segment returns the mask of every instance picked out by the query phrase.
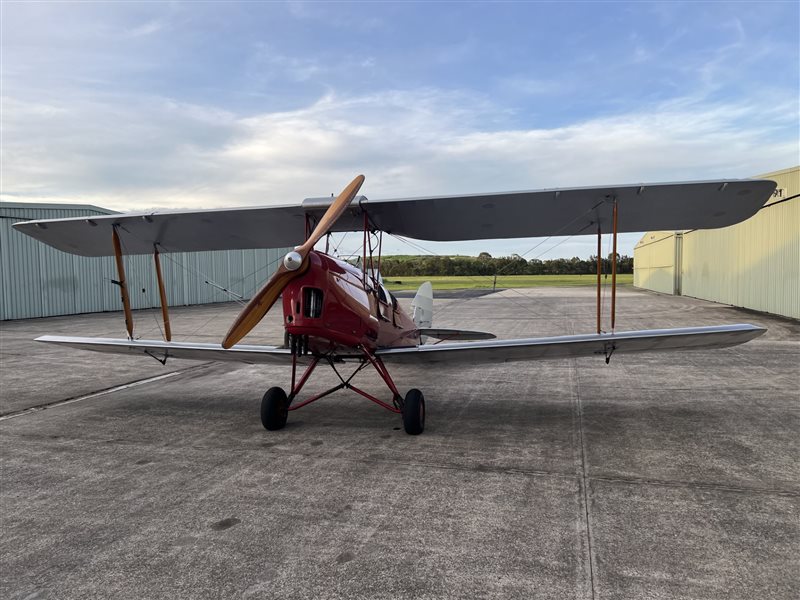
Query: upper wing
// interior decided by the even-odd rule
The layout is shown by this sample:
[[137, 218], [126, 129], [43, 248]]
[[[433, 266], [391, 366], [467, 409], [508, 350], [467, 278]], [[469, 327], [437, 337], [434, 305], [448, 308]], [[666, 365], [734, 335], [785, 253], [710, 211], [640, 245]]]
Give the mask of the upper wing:
[[[766, 202], [777, 185], [769, 180], [721, 180], [702, 182], [628, 185], [370, 201], [358, 196], [349, 210], [336, 222], [330, 231], [357, 231], [363, 228], [363, 206], [376, 227], [387, 232], [423, 240], [442, 241], [592, 234], [600, 227], [604, 233], [611, 231], [612, 200], [618, 202], [618, 231], [622, 233], [652, 230], [701, 229], [729, 226], [752, 216]], [[126, 254], [152, 253], [155, 243], [165, 252], [283, 247], [293, 246], [305, 239], [306, 215], [319, 219], [332, 199], [309, 199], [297, 205], [212, 210], [138, 213], [23, 222], [14, 224], [17, 229], [63, 251], [88, 256], [112, 255], [111, 226], [117, 224]]]
[[614, 353], [655, 351], [708, 348], [721, 348], [741, 344], [765, 333], [766, 329], [748, 324], [636, 331], [615, 333], [575, 335], [539, 338], [499, 340], [465, 343], [445, 343], [404, 348], [390, 348], [377, 351], [376, 355], [386, 362], [421, 364], [476, 364], [492, 362], [527, 361], [534, 360], [599, 355], [607, 357]]
[[[499, 340], [465, 343], [444, 343], [403, 348], [387, 348], [375, 352], [382, 360], [395, 363], [430, 364], [476, 364], [492, 362], [520, 361], [598, 355], [609, 356], [613, 353], [706, 348], [722, 348], [746, 342], [765, 333], [765, 329], [749, 324], [637, 331], [612, 334], [594, 334], [522, 339]], [[270, 346], [238, 345], [225, 351], [220, 344], [55, 336], [37, 337], [36, 341], [58, 344], [85, 350], [122, 354], [147, 354], [157, 359], [174, 358], [233, 361], [252, 364], [267, 363], [289, 364], [292, 359], [290, 349]], [[344, 358], [360, 360], [358, 354]]]

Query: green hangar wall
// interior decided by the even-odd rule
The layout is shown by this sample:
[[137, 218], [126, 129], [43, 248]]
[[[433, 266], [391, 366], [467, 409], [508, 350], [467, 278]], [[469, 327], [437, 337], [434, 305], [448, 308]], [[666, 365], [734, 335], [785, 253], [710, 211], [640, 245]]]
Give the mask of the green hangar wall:
[[777, 188], [773, 196], [756, 215], [741, 223], [721, 229], [678, 232], [647, 232], [634, 248], [634, 286], [668, 294], [684, 295], [800, 319], [800, 165], [791, 168], [756, 176], [777, 181]]
[[[110, 214], [114, 212], [96, 206], [0, 202], [0, 320], [17, 319], [121, 310], [119, 288], [111, 282], [118, 277], [113, 257], [86, 257], [68, 254], [41, 243], [13, 229], [12, 224], [21, 220], [62, 218]], [[272, 275], [289, 248], [160, 254], [169, 305], [173, 306], [201, 304], [230, 301], [232, 297], [220, 288], [226, 288], [247, 299]], [[152, 255], [125, 256], [126, 273], [133, 310], [161, 306]]]

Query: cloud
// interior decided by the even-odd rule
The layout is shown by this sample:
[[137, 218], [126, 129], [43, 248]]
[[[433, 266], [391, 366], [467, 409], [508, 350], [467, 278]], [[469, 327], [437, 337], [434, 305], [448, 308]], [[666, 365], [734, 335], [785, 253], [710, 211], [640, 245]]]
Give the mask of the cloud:
[[[425, 90], [388, 92], [349, 97], [326, 96], [299, 110], [240, 117], [229, 111], [154, 98], [124, 105], [114, 103], [114, 98], [68, 106], [29, 104], [6, 98], [6, 189], [20, 192], [46, 189], [77, 194], [129, 196], [129, 207], [157, 202], [162, 189], [172, 198], [179, 187], [193, 188], [203, 179], [209, 192], [179, 197], [179, 204], [203, 206], [262, 203], [272, 197], [285, 202], [324, 192], [358, 170], [368, 173], [370, 194], [383, 196], [480, 191], [699, 177], [745, 176], [792, 162], [797, 141], [787, 134], [797, 119], [791, 102], [765, 107], [759, 104], [707, 105], [691, 101], [666, 103], [656, 109], [594, 119], [558, 128], [481, 130], [480, 125], [493, 106], [466, 94]], [[775, 133], [787, 130], [783, 140], [775, 140]], [[151, 196], [142, 200], [142, 186]]]
[[[4, 97], [4, 199], [89, 203], [120, 210], [149, 208], [212, 207], [296, 202], [305, 197], [333, 194], [360, 171], [368, 175], [364, 193], [375, 198], [724, 177], [745, 177], [796, 163], [797, 100], [791, 99], [709, 104], [689, 97], [638, 111], [580, 121], [563, 127], [490, 129], [485, 126], [500, 109], [481, 96], [426, 88], [413, 91], [393, 91], [355, 96], [327, 95], [299, 110], [240, 116], [232, 111], [160, 98], [105, 97], [44, 104]], [[499, 246], [522, 253], [531, 243], [513, 241]]]
[[323, 68], [318, 60], [309, 58], [300, 58], [288, 56], [279, 52], [263, 42], [256, 43], [255, 49], [247, 64], [246, 71], [249, 78], [257, 82], [266, 83], [272, 83], [276, 80], [284, 78], [297, 82], [308, 81], [323, 72]]
[[465, 62], [474, 57], [476, 53], [480, 52], [480, 45], [473, 37], [454, 43], [436, 46], [431, 52], [430, 59], [440, 65], [453, 66]]
[[[338, 191], [358, 171], [368, 175], [364, 192], [373, 198], [599, 184], [747, 176], [797, 163], [798, 138], [797, 69], [775, 76], [775, 64], [797, 63], [797, 48], [789, 32], [798, 10], [780, 4], [692, 6], [653, 4], [583, 10], [533, 6], [500, 12], [477, 5], [457, 16], [444, 6], [422, 13], [405, 4], [299, 3], [237, 5], [162, 3], [9, 4], [3, 23], [2, 192], [5, 198], [96, 204], [114, 209], [204, 207], [284, 203]], [[624, 34], [597, 45], [595, 26], [613, 22]]]
[[[294, 0], [285, 4], [289, 14], [297, 20], [318, 22], [322, 23], [327, 27], [331, 27], [339, 29], [362, 31], [370, 31], [385, 28], [385, 23], [382, 18], [367, 14], [358, 3], [348, 7], [348, 3], [331, 3], [327, 5], [325, 3]], [[354, 7], [356, 12], [351, 11]]]
[[125, 36], [131, 38], [136, 38], [150, 35], [160, 31], [165, 27], [165, 22], [160, 19], [153, 19], [142, 24], [131, 28], [125, 32]]
[[580, 83], [576, 80], [551, 78], [551, 79], [520, 76], [512, 77], [503, 78], [498, 81], [500, 89], [514, 93], [519, 93], [528, 96], [557, 96], [577, 92]]

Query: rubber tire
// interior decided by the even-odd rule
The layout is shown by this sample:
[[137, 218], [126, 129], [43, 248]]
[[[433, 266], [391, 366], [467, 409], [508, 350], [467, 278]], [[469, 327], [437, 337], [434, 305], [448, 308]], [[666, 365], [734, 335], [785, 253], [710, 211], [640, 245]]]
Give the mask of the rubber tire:
[[273, 431], [282, 429], [286, 425], [288, 414], [288, 399], [284, 390], [279, 387], [271, 387], [264, 395], [261, 404], [261, 422], [265, 429]]
[[404, 429], [407, 434], [412, 435], [418, 435], [423, 432], [425, 423], [425, 403], [423, 393], [418, 389], [411, 389], [405, 396], [402, 413]]

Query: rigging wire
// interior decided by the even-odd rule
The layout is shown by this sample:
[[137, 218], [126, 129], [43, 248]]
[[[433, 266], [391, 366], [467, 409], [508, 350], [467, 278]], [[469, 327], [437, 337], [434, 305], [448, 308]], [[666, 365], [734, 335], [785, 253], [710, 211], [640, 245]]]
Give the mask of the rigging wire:
[[[242, 305], [246, 304], [239, 298], [235, 298], [231, 291], [219, 285], [210, 277], [201, 271], [187, 266], [183, 262], [172, 256], [172, 252], [161, 244], [156, 245], [163, 251], [161, 255], [166, 257], [170, 261], [178, 267], [201, 278], [205, 282], [209, 285], [225, 292], [232, 300], [237, 302]], [[185, 335], [189, 338], [205, 327], [212, 321], [220, 316], [226, 309], [223, 305], [211, 315], [211, 317], [201, 324], [191, 332]], [[250, 273], [246, 274], [240, 281], [241, 284], [248, 278], [255, 275], [260, 271], [271, 268], [284, 257], [280, 256]], [[137, 238], [141, 241], [147, 241], [126, 230], [123, 229], [127, 234]], [[121, 245], [125, 248], [124, 242], [121, 235]]]
[[[400, 241], [434, 256], [440, 256], [440, 255], [418, 244], [411, 242], [405, 238], [394, 234], [388, 234]], [[523, 305], [506, 296], [501, 296], [516, 306], [533, 314], [539, 317], [538, 313], [534, 312], [530, 307]], [[448, 308], [461, 305], [475, 298], [475, 296], [457, 299], [448, 304]], [[529, 296], [513, 288], [508, 288], [508, 290], [530, 301]], [[473, 276], [468, 275], [467, 278], [477, 283], [484, 284], [485, 280], [479, 279]], [[493, 277], [488, 275], [479, 277]], [[563, 240], [558, 244], [562, 243], [567, 240]], [[552, 248], [545, 251], [549, 252]]]
[[338, 243], [334, 245], [333, 249], [332, 250], [332, 255], [337, 255], [338, 250], [344, 241], [346, 237], [348, 232], [344, 232]]
[[[519, 256], [522, 258], [528, 254], [541, 246], [573, 224], [593, 212], [599, 207], [603, 205], [606, 201], [602, 200], [596, 203], [591, 207], [562, 226], [553, 233], [546, 237]], [[529, 260], [536, 260], [587, 229], [596, 223], [591, 221], [577, 233], [567, 236], [562, 239], [553, 246], [548, 248]], [[434, 256], [442, 256], [399, 235], [389, 233], [391, 236], [400, 241]], [[473, 298], [469, 297], [458, 300], [447, 305], [450, 307], [465, 303]], [[508, 288], [513, 292], [526, 299], [530, 299], [530, 297], [513, 288]], [[538, 316], [532, 309], [512, 301], [512, 303]], [[505, 267], [495, 272], [494, 277], [495, 277], [511, 266], [511, 262]], [[483, 283], [483, 281], [475, 279], [474, 276], [467, 276], [471, 279], [479, 283]], [[510, 301], [512, 300], [506, 296], [502, 296]]]
[[[171, 256], [169, 251], [159, 244], [165, 251], [164, 255], [177, 266], [186, 271], [200, 276], [208, 284], [225, 293], [233, 300], [244, 306], [242, 296], [236, 297], [232, 291], [218, 284], [201, 271], [187, 266]], [[518, 256], [523, 258], [556, 236], [562, 231], [586, 215], [596, 210], [604, 201], [600, 201], [583, 213], [566, 223], [555, 232], [546, 237]], [[535, 260], [551, 251], [593, 225], [595, 221], [591, 221], [577, 233], [564, 237], [551, 247], [540, 253], [530, 260]], [[399, 235], [388, 233], [399, 241], [433, 256], [441, 256], [441, 255], [403, 237]], [[273, 266], [283, 258], [279, 257], [274, 260], [246, 275], [241, 278], [240, 284], [250, 277], [254, 277], [260, 272]], [[205, 322], [188, 335], [192, 335], [219, 316], [220, 310], [215, 313]], [[513, 301], [509, 296], [503, 296], [513, 304], [538, 316], [532, 309]], [[334, 248], [333, 252], [337, 253], [346, 238], [348, 232], [344, 232], [341, 238]], [[368, 239], [368, 245], [371, 256], [375, 233], [374, 229]], [[449, 306], [459, 305], [473, 299], [468, 297], [451, 302]], [[513, 265], [510, 263], [493, 274], [494, 279]], [[508, 289], [529, 301], [529, 296], [513, 288]], [[484, 280], [471, 276], [466, 276], [472, 281], [483, 284]], [[371, 217], [367, 213], [367, 219], [375, 228], [379, 229]], [[355, 256], [355, 252], [344, 258], [346, 260]], [[160, 331], [160, 324], [156, 321]], [[478, 276], [482, 277], [493, 277], [491, 276]], [[126, 233], [131, 234], [126, 229]]]
[[[525, 252], [519, 255], [522, 258], [554, 237], [556, 237], [565, 229], [586, 215], [594, 211], [605, 202], [599, 200], [595, 205], [588, 209], [583, 213], [577, 216], [565, 224], [552, 234], [542, 239], [541, 241]], [[535, 260], [557, 247], [562, 243], [581, 233], [577, 233], [569, 236], [551, 248], [530, 260]], [[594, 224], [594, 222], [589, 222], [580, 232], [584, 231]], [[502, 269], [494, 274], [497, 275], [501, 273], [504, 269]], [[510, 264], [505, 267], [506, 269]]]
[[208, 285], [215, 289], [224, 293], [233, 301], [242, 305], [246, 304], [242, 301], [243, 295], [236, 294], [232, 291], [217, 283], [211, 277], [199, 270], [194, 268], [188, 267], [172, 257], [167, 253], [161, 254], [175, 264], [186, 271], [196, 275]]
[[[193, 336], [206, 327], [214, 320], [220, 317], [221, 314], [227, 310], [227, 307], [223, 306], [213, 312], [209, 318], [200, 324], [194, 329], [186, 335], [187, 338]], [[200, 271], [186, 266], [180, 261], [174, 258], [169, 253], [165, 253], [161, 255], [166, 257], [174, 264], [188, 272], [198, 275], [208, 284], [208, 281], [213, 281]], [[240, 299], [233, 297], [232, 293], [228, 290], [220, 286], [217, 288], [228, 294], [234, 301], [243, 306], [245, 303]], [[273, 265], [277, 260], [272, 262]], [[211, 284], [213, 288], [215, 286]]]

